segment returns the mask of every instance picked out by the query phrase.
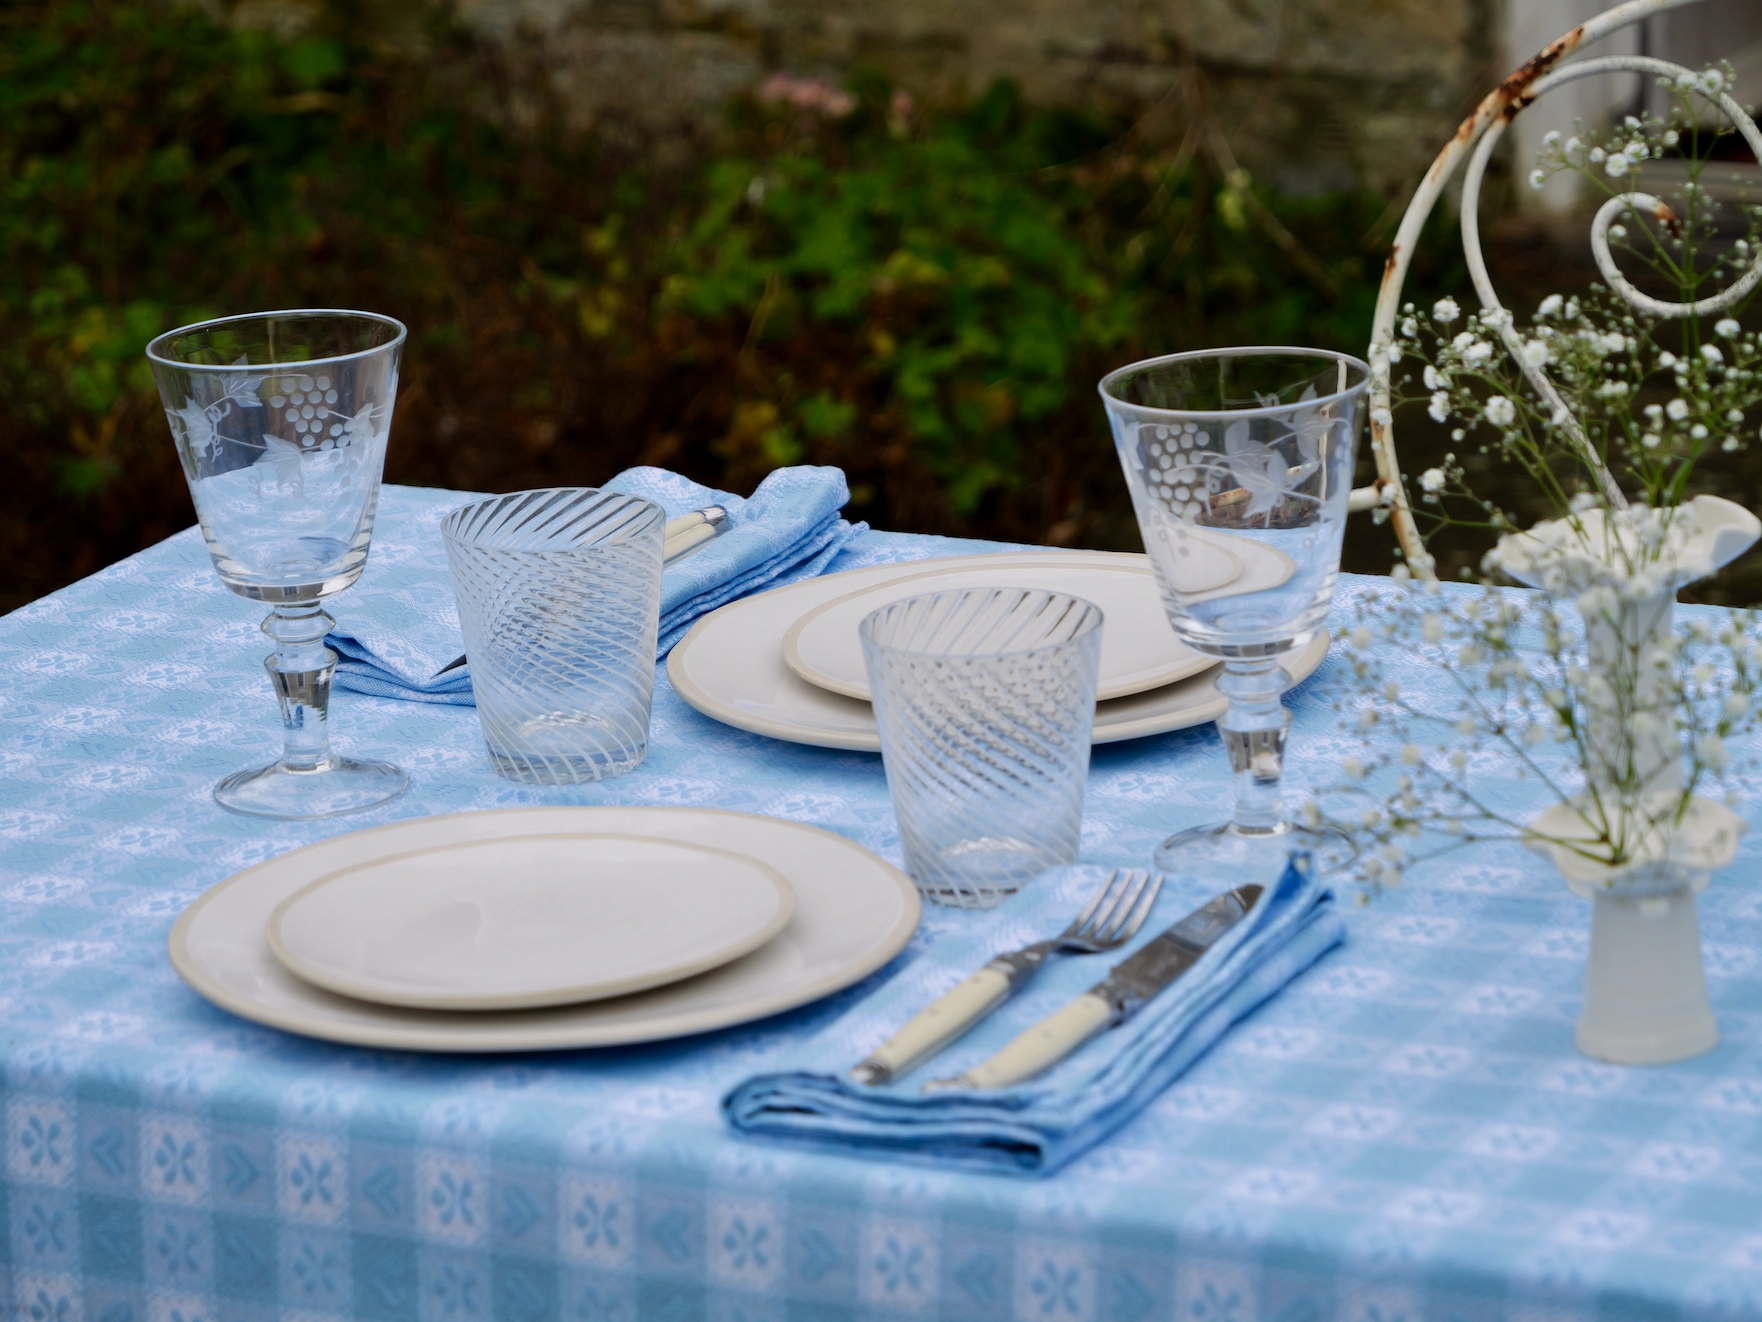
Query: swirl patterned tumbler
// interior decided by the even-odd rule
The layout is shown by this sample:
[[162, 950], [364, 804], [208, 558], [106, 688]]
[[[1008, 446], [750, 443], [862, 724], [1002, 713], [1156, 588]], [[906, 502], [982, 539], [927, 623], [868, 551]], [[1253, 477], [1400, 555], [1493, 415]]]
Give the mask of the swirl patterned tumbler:
[[442, 529], [482, 729], [493, 767], [503, 776], [532, 784], [570, 784], [611, 778], [634, 770], [646, 756], [655, 665], [665, 518], [662, 507], [643, 498], [585, 488], [527, 491], [488, 499], [448, 513]]
[[915, 596], [889, 604], [866, 617], [859, 627], [890, 790], [901, 835], [906, 868], [926, 900], [966, 908], [991, 908], [1047, 867], [1076, 861], [1091, 744], [1103, 617], [1100, 608], [1079, 598], [1041, 591], [980, 588]]

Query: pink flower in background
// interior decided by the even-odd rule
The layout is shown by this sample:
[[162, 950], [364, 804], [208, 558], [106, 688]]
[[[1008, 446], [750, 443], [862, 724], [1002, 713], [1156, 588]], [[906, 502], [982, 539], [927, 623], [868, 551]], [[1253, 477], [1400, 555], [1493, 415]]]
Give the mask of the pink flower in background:
[[855, 97], [819, 78], [798, 78], [785, 72], [777, 72], [768, 77], [758, 91], [759, 100], [766, 103], [786, 103], [799, 110], [823, 114], [832, 119], [844, 118], [856, 109]]

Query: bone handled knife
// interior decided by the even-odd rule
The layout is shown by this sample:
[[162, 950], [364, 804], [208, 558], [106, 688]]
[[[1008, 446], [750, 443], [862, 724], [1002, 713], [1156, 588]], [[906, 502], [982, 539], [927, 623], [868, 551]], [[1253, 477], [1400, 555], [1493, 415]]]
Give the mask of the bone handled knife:
[[1098, 1033], [1124, 1022], [1157, 994], [1188, 971], [1212, 945], [1249, 913], [1262, 891], [1261, 886], [1247, 885], [1222, 893], [1170, 927], [1119, 964], [1107, 978], [1020, 1035], [986, 1061], [957, 1076], [932, 1081], [924, 1086], [925, 1092], [1004, 1088], [1032, 1077], [1058, 1063]]

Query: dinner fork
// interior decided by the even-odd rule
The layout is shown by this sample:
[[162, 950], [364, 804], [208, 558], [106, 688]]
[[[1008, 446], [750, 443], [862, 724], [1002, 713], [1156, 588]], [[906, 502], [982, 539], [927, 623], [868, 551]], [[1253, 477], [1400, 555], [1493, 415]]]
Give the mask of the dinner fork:
[[859, 1084], [880, 1085], [890, 1082], [926, 1056], [942, 1049], [1022, 989], [1054, 953], [1094, 954], [1115, 949], [1135, 936], [1153, 908], [1163, 882], [1163, 875], [1145, 870], [1116, 869], [1095, 893], [1075, 920], [1060, 934], [996, 958], [920, 1012], [886, 1042], [850, 1071], [850, 1077]]

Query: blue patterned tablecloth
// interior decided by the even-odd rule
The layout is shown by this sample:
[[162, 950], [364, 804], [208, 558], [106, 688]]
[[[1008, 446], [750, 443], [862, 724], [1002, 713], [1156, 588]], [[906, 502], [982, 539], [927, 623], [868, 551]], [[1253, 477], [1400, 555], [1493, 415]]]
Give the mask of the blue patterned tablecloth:
[[[226, 815], [209, 798], [215, 779], [270, 752], [279, 736], [254, 605], [223, 592], [193, 529], [0, 621], [0, 1138], [0, 1318], [41, 1322], [249, 1322], [254, 1319], [683, 1319], [1004, 1318], [1305, 1322], [1762, 1316], [1762, 907], [1754, 845], [1701, 897], [1707, 964], [1725, 1044], [1705, 1058], [1661, 1070], [1606, 1068], [1572, 1053], [1588, 915], [1529, 855], [1492, 846], [1412, 874], [1407, 889], [1354, 916], [1350, 942], [1239, 1027], [1126, 1130], [1047, 1182], [919, 1170], [733, 1142], [718, 1124], [717, 1098], [877, 984], [746, 1028], [651, 1047], [496, 1059], [439, 1058], [332, 1047], [256, 1027], [209, 1006], [174, 977], [163, 950], [170, 922], [198, 894], [237, 869], [309, 840], [395, 818], [521, 803], [696, 803], [794, 818], [834, 829], [895, 860], [899, 849], [879, 758], [781, 744], [703, 719], [658, 682], [650, 759], [639, 772], [601, 787], [531, 791], [494, 777], [480, 749], [475, 711], [340, 694], [334, 705], [337, 744], [411, 769], [408, 796], [359, 819], [278, 826]], [[1096, 749], [1089, 789], [1085, 859], [1140, 864], [1168, 830], [1222, 814], [1229, 790], [1214, 732], [1202, 729]], [[433, 525], [454, 494], [388, 488], [368, 576], [331, 608], [342, 618], [439, 553]], [[1293, 781], [1307, 783], [1339, 754], [1326, 667], [1297, 693]], [[842, 564], [949, 553], [948, 542], [868, 534]], [[906, 958], [970, 918], [934, 910]]]

